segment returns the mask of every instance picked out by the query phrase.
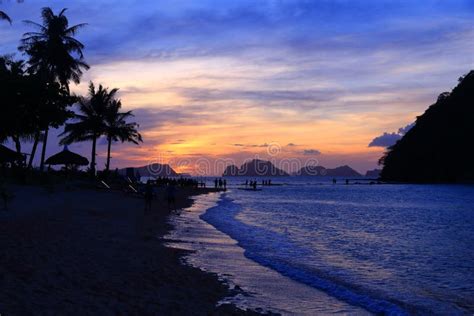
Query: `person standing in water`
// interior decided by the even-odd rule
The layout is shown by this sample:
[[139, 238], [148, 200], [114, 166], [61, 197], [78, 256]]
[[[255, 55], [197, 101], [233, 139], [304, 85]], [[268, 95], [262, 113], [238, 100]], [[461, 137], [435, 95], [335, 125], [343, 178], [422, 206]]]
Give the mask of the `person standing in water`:
[[176, 210], [176, 189], [173, 183], [170, 183], [167, 188], [167, 195], [168, 209], [169, 211], [173, 210], [171, 208], [172, 206], [174, 211], [175, 208]]
[[150, 181], [147, 181], [145, 188], [144, 196], [145, 200], [145, 211], [151, 211], [153, 195], [153, 188]]

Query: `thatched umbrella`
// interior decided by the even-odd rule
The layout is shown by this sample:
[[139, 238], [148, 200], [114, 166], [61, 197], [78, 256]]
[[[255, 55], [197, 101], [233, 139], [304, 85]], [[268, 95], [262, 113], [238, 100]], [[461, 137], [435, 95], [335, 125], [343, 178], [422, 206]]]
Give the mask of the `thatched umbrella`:
[[62, 151], [48, 158], [45, 162], [45, 164], [50, 165], [65, 165], [67, 170], [67, 166], [74, 165], [88, 165], [89, 163], [88, 159], [80, 155], [75, 153], [68, 150], [67, 146], [66, 145]]
[[9, 149], [9, 148], [2, 145], [0, 145], [0, 163], [9, 163], [18, 161], [22, 161], [24, 158], [22, 154], [20, 154], [13, 150]]

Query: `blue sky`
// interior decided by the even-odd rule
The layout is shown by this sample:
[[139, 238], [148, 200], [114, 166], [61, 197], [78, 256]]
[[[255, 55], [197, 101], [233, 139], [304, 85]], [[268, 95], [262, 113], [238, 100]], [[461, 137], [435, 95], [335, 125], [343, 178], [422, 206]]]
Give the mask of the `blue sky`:
[[[90, 80], [121, 88], [123, 103], [137, 114], [137, 121], [141, 122], [146, 142], [139, 148], [128, 146], [117, 147], [115, 165], [142, 164], [159, 155], [166, 161], [180, 156], [233, 157], [240, 159], [258, 153], [253, 145], [274, 142], [281, 144], [283, 157], [304, 157], [306, 152], [316, 152], [322, 165], [331, 166], [348, 163], [360, 171], [374, 167], [384, 148], [368, 147], [372, 140], [386, 132], [391, 133], [409, 124], [435, 100], [438, 94], [454, 87], [458, 77], [474, 68], [474, 1], [191, 1], [58, 1], [26, 0], [22, 3], [3, 1], [0, 6], [15, 21], [11, 27], [4, 23], [0, 27], [1, 54], [14, 52], [22, 33], [30, 29], [20, 21], [27, 19], [39, 21], [40, 7], [50, 6], [57, 10], [67, 6], [71, 23], [89, 23], [77, 36], [86, 46], [85, 55], [92, 68], [83, 78], [84, 83]], [[78, 93], [84, 92], [84, 85], [75, 88]], [[86, 151], [86, 143], [76, 149]], [[237, 142], [248, 146], [233, 146]], [[298, 146], [284, 146], [291, 142]]]

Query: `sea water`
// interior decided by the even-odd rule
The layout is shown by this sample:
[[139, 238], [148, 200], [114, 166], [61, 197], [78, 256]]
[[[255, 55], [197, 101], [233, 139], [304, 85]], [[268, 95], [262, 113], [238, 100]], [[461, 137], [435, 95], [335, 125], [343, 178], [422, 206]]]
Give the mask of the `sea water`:
[[240, 286], [248, 295], [239, 295], [228, 300], [244, 307], [269, 309], [284, 314], [327, 314], [331, 313], [358, 314], [376, 313], [397, 315], [414, 314], [473, 314], [474, 308], [474, 186], [460, 185], [390, 185], [346, 184], [342, 180], [335, 184], [318, 178], [293, 177], [272, 179], [282, 186], [265, 186], [262, 191], [239, 190], [242, 178], [228, 179], [229, 189], [226, 193], [198, 197], [195, 205], [181, 216], [174, 219], [177, 228], [172, 237], [174, 246], [195, 250], [186, 260], [191, 264], [216, 273], [231, 284]]

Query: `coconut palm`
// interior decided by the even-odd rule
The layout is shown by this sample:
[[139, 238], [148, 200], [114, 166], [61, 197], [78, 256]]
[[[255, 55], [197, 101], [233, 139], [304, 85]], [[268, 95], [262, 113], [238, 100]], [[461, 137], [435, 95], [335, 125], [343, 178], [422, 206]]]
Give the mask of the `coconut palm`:
[[136, 122], [127, 122], [127, 119], [133, 117], [132, 111], [120, 112], [122, 104], [120, 100], [112, 100], [107, 109], [105, 119], [105, 130], [104, 135], [106, 136], [108, 145], [107, 150], [106, 173], [108, 173], [110, 169], [111, 149], [112, 142], [118, 141], [125, 142], [130, 142], [137, 144], [143, 141], [141, 135], [137, 130], [139, 126]]
[[[66, 9], [61, 10], [56, 16], [51, 8], [42, 8], [42, 24], [29, 21], [24, 22], [38, 29], [34, 32], [28, 32], [23, 35], [19, 49], [29, 56], [29, 71], [40, 75], [49, 83], [58, 83], [69, 92], [69, 82], [72, 81], [78, 85], [84, 69], [85, 71], [90, 67], [85, 63], [83, 53], [84, 45], [74, 37], [79, 29], [83, 28], [86, 24], [80, 24], [69, 27], [69, 22], [65, 14]], [[50, 121], [44, 131], [40, 170], [43, 170], [45, 154], [49, 128], [50, 126], [57, 127], [63, 124], [65, 120]], [[60, 112], [64, 110], [64, 108], [59, 107]]]
[[74, 115], [77, 122], [66, 124], [64, 131], [61, 135], [65, 137], [61, 139], [60, 143], [64, 145], [68, 145], [75, 142], [92, 141], [92, 147], [90, 169], [92, 175], [95, 175], [96, 167], [96, 149], [97, 139], [105, 133], [105, 118], [108, 107], [118, 90], [116, 89], [109, 90], [101, 85], [96, 89], [92, 81], [89, 86], [89, 98], [79, 98], [79, 106], [78, 110], [79, 114]]
[[12, 22], [10, 18], [5, 12], [1, 11], [0, 12], [0, 20], [5, 20], [11, 24], [12, 24]]

